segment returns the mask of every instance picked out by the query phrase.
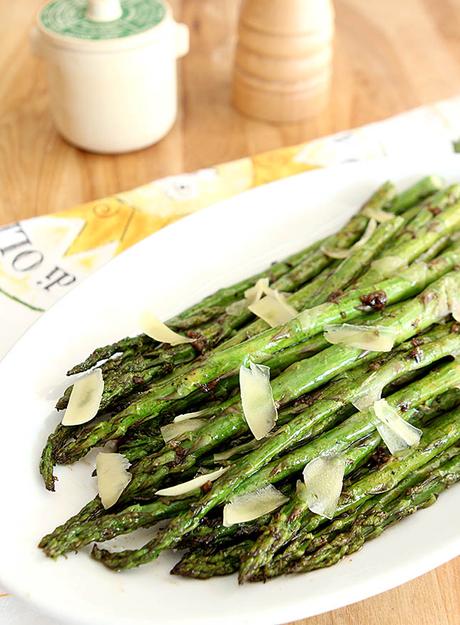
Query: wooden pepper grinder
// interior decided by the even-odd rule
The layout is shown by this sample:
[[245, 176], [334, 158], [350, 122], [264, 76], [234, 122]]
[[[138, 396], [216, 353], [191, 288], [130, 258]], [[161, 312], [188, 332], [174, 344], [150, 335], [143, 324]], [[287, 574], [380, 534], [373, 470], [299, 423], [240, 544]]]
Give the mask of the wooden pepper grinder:
[[274, 122], [295, 122], [318, 114], [328, 101], [332, 60], [332, 45], [334, 29], [334, 13], [332, 0], [243, 0], [241, 8], [234, 68], [232, 97], [234, 105], [240, 112], [259, 119]]

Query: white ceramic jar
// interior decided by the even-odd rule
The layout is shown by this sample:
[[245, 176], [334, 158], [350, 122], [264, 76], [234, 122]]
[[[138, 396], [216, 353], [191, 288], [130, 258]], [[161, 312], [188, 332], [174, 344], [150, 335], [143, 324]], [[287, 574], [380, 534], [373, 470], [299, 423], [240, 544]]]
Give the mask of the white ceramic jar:
[[33, 48], [46, 63], [51, 111], [58, 130], [69, 142], [89, 151], [103, 153], [119, 153], [140, 149], [156, 142], [166, 135], [174, 123], [177, 112], [177, 88], [176, 59], [188, 52], [188, 28], [175, 22], [169, 6], [157, 0], [65, 0], [53, 0], [40, 11], [32, 36]]

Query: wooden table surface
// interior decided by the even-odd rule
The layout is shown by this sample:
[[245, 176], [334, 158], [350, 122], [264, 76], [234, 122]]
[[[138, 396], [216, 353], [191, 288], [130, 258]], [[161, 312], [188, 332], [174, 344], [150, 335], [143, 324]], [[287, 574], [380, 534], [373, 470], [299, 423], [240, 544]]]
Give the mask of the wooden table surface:
[[[175, 0], [171, 1], [176, 18], [187, 23], [191, 30], [191, 52], [181, 63], [181, 111], [175, 128], [160, 144], [140, 152], [118, 156], [98, 156], [85, 153], [66, 144], [55, 132], [48, 111], [43, 69], [29, 51], [27, 36], [35, 11], [43, 4], [43, 0], [24, 0], [9, 3], [4, 0], [0, 5], [0, 217], [1, 223], [45, 213], [136, 186], [161, 176], [187, 171], [285, 145], [292, 144], [387, 117], [415, 106], [460, 93], [460, 0], [336, 0], [337, 30], [333, 91], [330, 106], [320, 117], [301, 124], [280, 127], [243, 118], [229, 106], [229, 81], [238, 5], [238, 0]], [[414, 581], [387, 593], [339, 610], [299, 622], [307, 625], [460, 625], [460, 563], [458, 559]]]

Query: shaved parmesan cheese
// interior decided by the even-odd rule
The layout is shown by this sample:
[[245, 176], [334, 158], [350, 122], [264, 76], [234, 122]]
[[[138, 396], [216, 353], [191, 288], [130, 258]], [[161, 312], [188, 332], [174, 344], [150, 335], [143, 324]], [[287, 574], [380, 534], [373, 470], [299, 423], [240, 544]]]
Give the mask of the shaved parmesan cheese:
[[226, 307], [226, 313], [233, 315], [238, 315], [247, 310], [252, 305], [259, 301], [262, 297], [272, 291], [269, 286], [269, 278], [261, 278], [256, 282], [254, 286], [247, 289], [244, 294], [246, 298], [235, 302]]
[[236, 497], [223, 507], [223, 526], [229, 527], [235, 524], [253, 520], [273, 511], [288, 501], [288, 498], [270, 484], [268, 486], [250, 493]]
[[351, 403], [357, 410], [362, 411], [374, 404], [376, 401], [380, 400], [384, 385], [385, 384], [374, 384], [372, 381], [374, 374], [372, 374], [360, 387], [357, 391], [355, 396]]
[[370, 207], [366, 207], [362, 212], [362, 214], [368, 217], [373, 219], [377, 222], [381, 223], [392, 219], [396, 216], [394, 214], [383, 210]]
[[160, 428], [161, 435], [166, 443], [180, 436], [185, 433], [194, 431], [200, 428], [208, 422], [204, 419], [194, 418], [195, 419], [184, 420], [179, 422], [175, 421]]
[[371, 268], [379, 272], [381, 278], [385, 278], [393, 276], [397, 271], [403, 268], [407, 267], [407, 262], [403, 259], [397, 256], [388, 256], [375, 260], [371, 264]]
[[217, 479], [228, 470], [228, 466], [209, 473], [198, 476], [186, 482], [170, 487], [158, 490], [155, 494], [161, 496], [178, 496], [189, 493], [195, 489], [199, 488], [205, 484], [213, 481]]
[[249, 368], [243, 365], [241, 366], [239, 375], [241, 399], [244, 416], [251, 431], [257, 440], [264, 438], [273, 428], [277, 419], [277, 410], [274, 401], [270, 381], [270, 368], [266, 366], [257, 364], [251, 362]]
[[77, 380], [73, 385], [68, 404], [61, 423], [64, 426], [73, 426], [87, 423], [95, 417], [100, 407], [104, 386], [103, 376], [101, 369], [96, 369], [89, 374]]
[[269, 278], [262, 278], [257, 281], [255, 285], [246, 290], [245, 293], [246, 307], [257, 301], [265, 294], [269, 291]]
[[404, 367], [403, 363], [396, 361], [389, 361], [385, 366], [370, 374], [360, 385], [355, 392], [351, 402], [359, 411], [365, 410], [373, 405], [377, 401], [381, 399], [383, 390], [387, 385], [395, 379]]
[[355, 251], [366, 244], [375, 231], [377, 227], [377, 222], [374, 218], [370, 218], [365, 231], [363, 235], [359, 241], [358, 241], [348, 249], [330, 249], [325, 246], [321, 247], [321, 250], [325, 255], [335, 259], [343, 259], [347, 258]]
[[97, 475], [98, 491], [103, 507], [107, 509], [114, 505], [118, 500], [123, 491], [131, 480], [132, 476], [128, 471], [130, 464], [126, 457], [118, 453], [108, 453], [102, 452], [97, 455], [96, 460], [96, 471]]
[[339, 248], [334, 249], [332, 248], [327, 248], [326, 246], [322, 246], [321, 249], [322, 253], [331, 258], [336, 259], [344, 259], [348, 257], [352, 252], [352, 248], [343, 248], [345, 249]]
[[141, 314], [140, 323], [141, 328], [144, 333], [151, 338], [161, 343], [166, 343], [174, 346], [180, 344], [191, 343], [194, 339], [180, 335], [172, 330], [165, 324], [157, 318], [154, 314], [149, 311], [146, 311]]
[[365, 231], [363, 235], [358, 242], [356, 242], [353, 246], [354, 249], [362, 247], [367, 243], [370, 238], [374, 233], [377, 227], [377, 222], [374, 218], [370, 218]]
[[326, 326], [324, 336], [329, 343], [336, 344], [341, 344], [362, 349], [368, 351], [390, 352], [393, 347], [395, 338], [395, 332], [388, 328], [376, 326], [364, 326], [345, 324], [337, 325]]
[[269, 282], [268, 278], [262, 278], [257, 281], [255, 285], [245, 291], [245, 299], [231, 304], [226, 308], [226, 312], [233, 315], [238, 315], [244, 310], [248, 309], [256, 315], [265, 321], [272, 327], [285, 323], [297, 315], [297, 311], [291, 306], [287, 302], [283, 294], [276, 290], [269, 287]]
[[305, 466], [303, 473], [305, 488], [297, 492], [304, 497], [310, 511], [330, 519], [334, 517], [338, 502], [343, 486], [343, 481], [346, 463], [344, 457], [337, 455], [331, 455], [329, 456], [321, 456], [314, 459]]
[[206, 410], [202, 410], [198, 411], [181, 414], [176, 416], [173, 421], [177, 423], [197, 418], [206, 412]]
[[437, 311], [440, 316], [446, 316], [451, 314], [456, 321], [460, 321], [460, 297], [457, 286], [453, 277], [448, 275], [443, 280], [443, 287], [437, 295], [432, 296], [426, 301], [429, 302], [436, 298], [437, 302]]
[[392, 455], [404, 449], [418, 445], [423, 432], [409, 423], [402, 418], [397, 410], [389, 404], [384, 398], [372, 404], [377, 420], [377, 429], [385, 444]]
[[288, 304], [284, 297], [277, 291], [272, 291], [277, 295], [267, 295], [247, 307], [249, 310], [258, 317], [265, 321], [270, 327], [275, 327], [283, 324], [289, 321], [298, 314], [295, 308]]
[[269, 325], [273, 327], [283, 324], [290, 320], [298, 314], [295, 308], [289, 305], [282, 293], [275, 289], [270, 288], [268, 278], [264, 278], [257, 281], [256, 285], [245, 292], [247, 307], [252, 313], [263, 320]]

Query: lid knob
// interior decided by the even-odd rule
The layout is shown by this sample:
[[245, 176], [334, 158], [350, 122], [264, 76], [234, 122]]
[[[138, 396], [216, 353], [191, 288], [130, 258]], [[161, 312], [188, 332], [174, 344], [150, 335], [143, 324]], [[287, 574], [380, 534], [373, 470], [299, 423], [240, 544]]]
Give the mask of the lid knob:
[[86, 15], [87, 19], [99, 22], [107, 22], [119, 19], [122, 15], [122, 9], [120, 4], [120, 0], [88, 0]]

